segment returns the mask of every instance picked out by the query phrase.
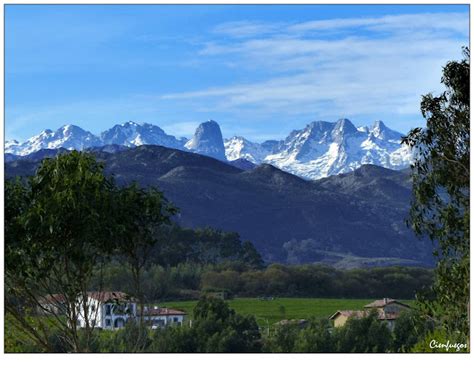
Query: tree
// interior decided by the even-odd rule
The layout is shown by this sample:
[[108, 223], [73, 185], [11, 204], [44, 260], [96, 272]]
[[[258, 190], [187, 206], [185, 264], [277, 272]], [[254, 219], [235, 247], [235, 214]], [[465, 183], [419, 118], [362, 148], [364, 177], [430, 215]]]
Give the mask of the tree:
[[431, 94], [423, 95], [421, 103], [421, 111], [426, 121], [426, 128], [415, 128], [401, 141], [412, 148], [415, 160], [412, 166], [413, 192], [414, 196], [411, 206], [409, 222], [416, 234], [429, 236], [437, 245], [434, 253], [438, 260], [436, 270], [434, 289], [436, 296], [436, 301], [421, 301], [424, 312], [433, 318], [451, 334], [468, 337], [469, 333], [469, 223], [470, 187], [469, 183], [470, 171], [470, 129], [469, 125], [470, 107], [469, 83], [470, 73], [469, 49], [465, 48], [463, 61], [451, 61], [444, 67], [441, 81], [447, 89], [437, 97]]
[[312, 320], [308, 326], [300, 331], [296, 339], [293, 352], [322, 353], [334, 352], [334, 346], [333, 337], [330, 332], [332, 327], [330, 321], [326, 319], [322, 319], [320, 320]]
[[296, 341], [301, 329], [297, 324], [292, 324], [291, 322], [287, 324], [278, 324], [271, 334], [266, 338], [265, 343], [264, 350], [265, 352], [282, 353], [290, 353], [294, 351]]
[[[133, 320], [128, 320], [123, 329], [112, 331], [101, 331], [97, 336], [97, 341], [98, 351], [112, 353], [120, 352], [121, 353], [130, 353], [143, 352], [147, 350], [151, 343], [151, 339], [149, 336], [149, 330], [140, 328], [139, 324]], [[138, 346], [136, 342], [141, 342], [142, 344]]]
[[203, 297], [195, 307], [193, 312], [194, 318], [192, 329], [197, 340], [197, 352], [258, 352], [261, 350], [260, 335], [259, 329], [254, 317], [237, 314], [223, 301], [219, 299]]
[[335, 335], [336, 347], [338, 352], [356, 352], [360, 353], [369, 352], [388, 352], [388, 351], [392, 345], [392, 336], [386, 324], [378, 320], [378, 314], [374, 309], [365, 317], [358, 319], [351, 318], [343, 327], [335, 329]]
[[[161, 225], [170, 223], [170, 217], [178, 211], [168, 202], [160, 191], [152, 186], [147, 189], [140, 189], [137, 184], [133, 184], [118, 190], [118, 197], [117, 202], [120, 208], [115, 216], [122, 226], [121, 233], [123, 236], [119, 245], [119, 253], [130, 269], [133, 278], [134, 294], [138, 299], [140, 310], [140, 321], [138, 326], [138, 330], [143, 330], [143, 315], [145, 299], [142, 287], [142, 277], [143, 271], [149, 259], [150, 252], [157, 242], [156, 231], [160, 229]], [[140, 340], [136, 342], [137, 347], [131, 351], [143, 351], [142, 346], [146, 344], [146, 340]], [[145, 337], [142, 333], [135, 335], [139, 339]]]
[[[119, 190], [111, 180], [105, 177], [102, 164], [97, 162], [92, 155], [75, 151], [42, 161], [37, 173], [25, 182], [7, 182], [5, 196], [6, 202], [5, 297], [6, 310], [12, 317], [11, 321], [46, 351], [55, 351], [49, 340], [49, 334], [53, 329], [57, 331], [57, 336], [73, 351], [90, 351], [95, 325], [95, 313], [88, 304], [88, 292], [93, 279], [99, 279], [98, 285], [100, 290], [101, 267], [119, 250], [130, 218], [117, 216], [123, 213], [123, 207], [119, 200]], [[86, 323], [80, 333], [77, 324], [80, 314]]]
[[172, 326], [164, 329], [160, 329], [155, 332], [149, 351], [157, 353], [193, 353], [197, 352], [197, 336], [196, 338], [195, 331], [188, 327], [184, 326]]

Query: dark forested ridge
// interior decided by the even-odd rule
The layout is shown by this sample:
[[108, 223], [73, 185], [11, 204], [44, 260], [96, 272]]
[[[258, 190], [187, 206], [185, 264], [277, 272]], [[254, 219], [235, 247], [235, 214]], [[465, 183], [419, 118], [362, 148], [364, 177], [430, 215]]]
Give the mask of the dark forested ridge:
[[[129, 184], [135, 180], [142, 186], [158, 186], [169, 200], [180, 209], [175, 219], [181, 226], [192, 228], [208, 226], [226, 231], [238, 232], [242, 239], [253, 242], [266, 261], [274, 261], [294, 263], [308, 263], [320, 261], [349, 266], [398, 264], [415, 265], [431, 264], [431, 243], [418, 240], [407, 227], [404, 221], [408, 213], [410, 194], [409, 173], [390, 170], [371, 165], [364, 166], [350, 173], [326, 178], [316, 181], [307, 181], [266, 164], [247, 170], [243, 170], [227, 163], [204, 156], [159, 146], [141, 146], [136, 148], [125, 150], [118, 148], [97, 149], [91, 150], [98, 160], [104, 161], [106, 173], [114, 176], [118, 184]], [[54, 150], [43, 150], [30, 156], [21, 158], [9, 158], [5, 165], [6, 177], [32, 175], [42, 159], [57, 154]]]

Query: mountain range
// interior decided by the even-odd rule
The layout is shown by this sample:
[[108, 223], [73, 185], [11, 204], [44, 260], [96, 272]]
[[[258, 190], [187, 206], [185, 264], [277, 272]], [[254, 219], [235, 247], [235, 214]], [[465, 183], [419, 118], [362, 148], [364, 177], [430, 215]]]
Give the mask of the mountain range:
[[[431, 244], [428, 240], [417, 239], [405, 223], [409, 208], [411, 193], [409, 170], [396, 171], [373, 165], [364, 165], [348, 173], [330, 176], [319, 180], [306, 180], [281, 170], [270, 164], [254, 164], [244, 159], [236, 159], [243, 163], [253, 164], [246, 168], [240, 168], [227, 162], [188, 151], [152, 145], [142, 145], [130, 148], [111, 144], [106, 146], [86, 149], [104, 164], [106, 173], [113, 176], [119, 185], [125, 185], [137, 181], [142, 187], [156, 186], [181, 210], [174, 220], [183, 226], [192, 228], [209, 226], [219, 229], [238, 232], [243, 239], [252, 241], [267, 262], [304, 263], [322, 262], [350, 264], [371, 261], [384, 265], [389, 264], [432, 265]], [[61, 149], [44, 149], [22, 157], [6, 155], [5, 172], [7, 178], [32, 175], [44, 157], [52, 157], [67, 150]]]
[[356, 127], [347, 119], [341, 119], [336, 122], [314, 121], [301, 130], [294, 130], [283, 140], [271, 140], [260, 143], [252, 142], [243, 137], [235, 136], [228, 139], [223, 139], [219, 124], [212, 120], [199, 124], [192, 139], [178, 138], [167, 134], [158, 126], [147, 123], [140, 124], [133, 122], [118, 124], [97, 136], [74, 125], [65, 125], [56, 131], [46, 130], [22, 143], [11, 141], [5, 142], [5, 153], [11, 157], [28, 155], [43, 149], [56, 149], [60, 148], [82, 150], [95, 147], [118, 146], [131, 148], [143, 145], [157, 145], [204, 155], [226, 162], [233, 162], [235, 166], [245, 169], [264, 163], [268, 163], [289, 173], [308, 179], [318, 179], [332, 175], [350, 172], [366, 164], [373, 164], [392, 169], [402, 169], [409, 166], [412, 156], [408, 147], [400, 144], [402, 134], [390, 129], [380, 120], [370, 126]]

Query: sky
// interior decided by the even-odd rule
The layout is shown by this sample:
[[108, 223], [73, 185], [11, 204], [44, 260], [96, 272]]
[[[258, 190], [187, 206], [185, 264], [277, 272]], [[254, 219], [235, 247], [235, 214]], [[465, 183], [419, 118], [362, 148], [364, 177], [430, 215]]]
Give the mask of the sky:
[[225, 138], [238, 135], [257, 142], [286, 137], [291, 130], [302, 128], [311, 121], [348, 118], [357, 126], [372, 124], [376, 120], [382, 120], [390, 127], [403, 133], [425, 123], [419, 109], [421, 94], [442, 92], [440, 81], [442, 69], [447, 61], [462, 59], [462, 46], [469, 45], [469, 5], [127, 5], [5, 5], [5, 139], [23, 141], [45, 129], [57, 129], [66, 124], [75, 124], [95, 134], [126, 121], [154, 123], [172, 135], [190, 137], [199, 123], [211, 119], [219, 122]]

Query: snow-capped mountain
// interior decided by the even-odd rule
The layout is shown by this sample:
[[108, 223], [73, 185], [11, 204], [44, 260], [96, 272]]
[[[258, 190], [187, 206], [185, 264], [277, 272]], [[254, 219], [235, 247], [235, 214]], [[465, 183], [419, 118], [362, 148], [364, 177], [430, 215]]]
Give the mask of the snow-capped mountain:
[[158, 126], [146, 123], [140, 124], [133, 122], [119, 124], [101, 133], [99, 137], [74, 125], [66, 125], [56, 131], [46, 130], [24, 142], [10, 141], [5, 142], [5, 153], [24, 156], [42, 149], [53, 149], [60, 148], [81, 150], [100, 146], [121, 147], [133, 147], [147, 144], [163, 146], [202, 154], [224, 161], [235, 161], [241, 159], [257, 165], [267, 163], [293, 174], [309, 179], [317, 179], [354, 170], [364, 164], [373, 164], [392, 169], [402, 169], [408, 167], [413, 157], [408, 147], [400, 145], [401, 134], [386, 127], [381, 120], [370, 126], [355, 127], [348, 119], [341, 119], [336, 122], [314, 121], [301, 130], [294, 130], [282, 141], [272, 140], [261, 143], [252, 142], [242, 137], [235, 136], [224, 141], [218, 123], [211, 120], [200, 124], [192, 138], [188, 141], [184, 138], [179, 139], [167, 134]]
[[291, 173], [310, 179], [316, 179], [351, 171], [365, 164], [373, 164], [392, 169], [401, 169], [407, 167], [411, 161], [411, 154], [408, 147], [400, 145], [402, 134], [389, 129], [380, 121], [375, 122], [371, 127], [361, 127], [357, 128], [347, 119], [342, 119], [334, 123], [322, 121], [313, 122], [307, 125], [304, 129], [291, 132], [280, 147], [277, 153], [267, 156], [263, 161]]
[[226, 160], [226, 154], [221, 131], [218, 123], [212, 120], [200, 124], [196, 130], [192, 139], [185, 144], [185, 148], [193, 152], [215, 158], [221, 160]]
[[43, 149], [51, 149], [64, 148], [70, 150], [82, 150], [89, 147], [92, 147], [101, 145], [101, 140], [90, 132], [86, 131], [79, 127], [74, 125], [65, 125], [54, 132], [48, 129], [33, 137], [21, 144], [16, 141], [11, 141], [5, 145], [5, 152], [8, 153], [24, 156]]
[[65, 125], [54, 132], [48, 129], [20, 144], [18, 141], [14, 140], [5, 142], [5, 153], [23, 156], [27, 155], [42, 149], [49, 149], [64, 148], [70, 150], [82, 150], [95, 147], [114, 145], [132, 147], [148, 144], [151, 145], [159, 145], [172, 148], [183, 149], [187, 139], [183, 138], [178, 139], [171, 135], [166, 134], [159, 126], [146, 123], [140, 124], [133, 122], [127, 122], [122, 124], [118, 124], [97, 136], [74, 125]]
[[133, 147], [147, 144], [152, 145], [159, 145], [172, 148], [182, 149], [187, 139], [176, 139], [174, 136], [166, 134], [160, 127], [147, 123], [140, 124], [130, 121], [122, 124], [118, 124], [111, 128], [101, 133], [101, 139], [104, 145], [120, 145], [129, 147]]
[[236, 136], [224, 140], [225, 153], [227, 160], [231, 161], [239, 159], [245, 159], [255, 164], [263, 162], [266, 156], [270, 155], [272, 151], [261, 144], [251, 142], [243, 137]]

